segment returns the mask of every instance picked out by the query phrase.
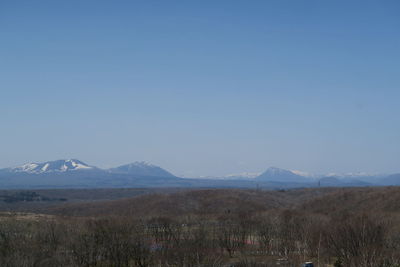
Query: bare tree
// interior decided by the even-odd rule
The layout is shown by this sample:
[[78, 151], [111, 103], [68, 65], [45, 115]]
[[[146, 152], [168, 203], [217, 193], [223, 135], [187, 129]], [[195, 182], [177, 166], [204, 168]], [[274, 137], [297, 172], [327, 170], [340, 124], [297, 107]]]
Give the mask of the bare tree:
[[382, 263], [384, 258], [385, 238], [386, 232], [385, 223], [373, 219], [365, 215], [350, 218], [343, 222], [332, 222], [331, 231], [326, 234], [329, 248], [333, 250], [335, 254], [343, 264], [345, 266], [363, 266], [367, 267], [380, 266]]

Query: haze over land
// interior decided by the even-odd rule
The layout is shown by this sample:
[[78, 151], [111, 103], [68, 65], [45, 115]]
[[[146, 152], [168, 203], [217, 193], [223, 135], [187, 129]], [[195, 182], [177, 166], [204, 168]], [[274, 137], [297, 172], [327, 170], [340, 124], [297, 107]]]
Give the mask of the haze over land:
[[146, 162], [135, 162], [107, 169], [103, 169], [89, 165], [77, 159], [70, 159], [66, 160], [59, 160], [40, 163], [27, 163], [20, 166], [0, 169], [0, 189], [57, 188], [130, 188], [150, 187], [169, 188], [173, 187], [180, 188], [200, 187], [215, 188], [257, 188], [270, 189], [314, 187], [329, 187], [334, 186], [339, 187], [400, 185], [400, 173], [370, 175], [361, 173], [353, 174], [354, 173], [340, 175], [336, 174], [321, 175], [319, 176], [272, 167], [267, 168], [264, 172], [248, 174], [229, 175], [222, 177], [215, 176], [205, 177], [179, 177], [160, 167]]

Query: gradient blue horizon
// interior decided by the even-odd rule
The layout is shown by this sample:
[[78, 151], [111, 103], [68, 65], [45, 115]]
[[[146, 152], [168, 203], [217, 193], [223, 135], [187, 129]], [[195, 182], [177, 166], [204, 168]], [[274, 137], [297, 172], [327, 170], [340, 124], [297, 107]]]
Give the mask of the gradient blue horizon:
[[400, 3], [395, 1], [132, 1], [0, 1], [0, 167], [65, 158], [77, 158], [89, 164], [105, 168], [135, 161], [146, 161], [162, 166], [177, 175], [193, 176], [262, 171], [271, 166], [317, 173], [342, 172], [400, 172], [399, 156], [400, 146]]

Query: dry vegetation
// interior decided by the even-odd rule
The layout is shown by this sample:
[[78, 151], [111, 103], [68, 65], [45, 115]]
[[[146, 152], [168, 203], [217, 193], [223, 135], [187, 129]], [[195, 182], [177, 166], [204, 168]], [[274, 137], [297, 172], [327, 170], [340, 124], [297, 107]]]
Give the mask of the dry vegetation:
[[162, 193], [158, 191], [134, 197], [106, 201], [70, 203], [41, 207], [40, 214], [0, 213], [0, 266], [277, 266], [300, 266], [302, 262], [310, 260], [317, 266], [343, 266], [388, 267], [400, 266], [400, 187], [382, 188], [326, 188], [271, 191], [227, 189], [211, 189]]

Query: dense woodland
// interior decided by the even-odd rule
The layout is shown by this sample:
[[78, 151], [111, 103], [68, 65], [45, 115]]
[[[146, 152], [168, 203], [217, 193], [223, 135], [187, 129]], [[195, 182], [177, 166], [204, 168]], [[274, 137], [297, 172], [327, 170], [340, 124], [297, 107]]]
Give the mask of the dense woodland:
[[[47, 202], [43, 206], [19, 205], [18, 212], [2, 212], [0, 218], [0, 266], [285, 266], [299, 266], [306, 261], [312, 261], [317, 266], [363, 266], [367, 267], [400, 266], [400, 188], [394, 187], [376, 188], [326, 188], [264, 191], [260, 190], [214, 189], [145, 192], [134, 197], [99, 201], [60, 202], [49, 206]], [[47, 191], [47, 197], [54, 198], [54, 192]], [[101, 194], [107, 199], [104, 189]], [[46, 196], [46, 191], [38, 194]], [[120, 196], [127, 197], [126, 192]], [[111, 196], [117, 194], [110, 191]]]

